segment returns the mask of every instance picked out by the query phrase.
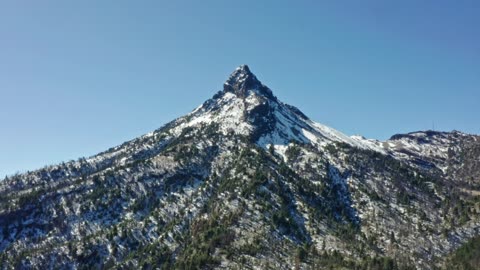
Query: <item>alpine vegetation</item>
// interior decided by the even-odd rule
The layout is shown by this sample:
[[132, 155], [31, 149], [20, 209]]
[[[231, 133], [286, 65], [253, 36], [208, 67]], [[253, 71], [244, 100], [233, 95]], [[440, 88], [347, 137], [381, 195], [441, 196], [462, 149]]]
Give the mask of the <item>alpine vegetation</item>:
[[159, 129], [94, 156], [8, 177], [0, 182], [0, 269], [339, 269], [473, 269], [479, 267], [478, 255], [480, 219], [480, 136], [455, 132], [421, 131], [395, 135], [386, 141], [369, 140], [359, 136], [348, 136], [336, 130], [311, 120], [298, 109], [280, 101], [267, 86], [261, 83], [245, 64], [233, 72], [224, 84], [224, 88], [192, 112], [169, 123]]

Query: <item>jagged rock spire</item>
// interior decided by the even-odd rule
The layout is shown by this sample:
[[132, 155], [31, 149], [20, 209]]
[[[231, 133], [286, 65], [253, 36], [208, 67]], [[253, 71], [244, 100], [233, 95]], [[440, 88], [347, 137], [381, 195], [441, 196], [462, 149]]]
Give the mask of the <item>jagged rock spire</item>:
[[242, 65], [235, 69], [224, 84], [224, 92], [231, 92], [235, 94], [240, 97], [244, 97], [248, 95], [248, 90], [257, 90], [257, 92], [269, 98], [274, 98], [274, 97], [270, 89], [261, 83], [257, 78], [250, 70], [249, 65]]

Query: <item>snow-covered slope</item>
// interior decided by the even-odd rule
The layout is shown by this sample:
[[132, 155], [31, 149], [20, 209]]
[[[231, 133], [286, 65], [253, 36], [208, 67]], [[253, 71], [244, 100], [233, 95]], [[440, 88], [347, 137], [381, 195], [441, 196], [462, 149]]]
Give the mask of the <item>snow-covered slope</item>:
[[233, 72], [224, 84], [223, 90], [190, 113], [167, 124], [159, 129], [94, 156], [43, 168], [29, 173], [16, 175], [0, 182], [0, 269], [293, 269], [315, 269], [320, 266], [333, 269], [363, 269], [380, 265], [400, 269], [432, 269], [443, 261], [444, 256], [478, 233], [480, 226], [480, 203], [475, 195], [480, 193], [480, 140], [478, 136], [459, 133], [419, 132], [395, 136], [384, 142], [346, 135], [334, 129], [312, 121], [298, 109], [280, 101], [269, 88], [261, 83], [245, 64]]
[[272, 145], [277, 149], [282, 149], [293, 141], [311, 144], [317, 147], [323, 147], [329, 143], [340, 142], [364, 149], [369, 149], [385, 153], [383, 148], [372, 143], [354, 139], [347, 136], [339, 131], [311, 120], [295, 107], [283, 103], [274, 96], [269, 88], [261, 83], [250, 71], [247, 65], [242, 65], [231, 74], [224, 86], [224, 90], [188, 115], [187, 120], [174, 129], [177, 134], [185, 127], [195, 127], [203, 124], [218, 123], [224, 135], [231, 133], [253, 136], [257, 144], [265, 148]]
[[428, 169], [436, 168], [444, 172], [448, 169], [448, 162], [453, 154], [460, 151], [462, 141], [467, 140], [472, 138], [472, 136], [458, 131], [447, 132], [431, 131], [418, 131], [405, 134], [399, 134], [392, 136], [389, 140], [381, 141], [369, 139], [359, 136], [352, 136], [353, 139], [358, 141], [365, 145], [371, 145], [371, 148], [389, 155], [397, 159], [409, 162], [415, 166]]
[[458, 146], [458, 142], [464, 137], [469, 135], [457, 131], [451, 132], [420, 131], [419, 131], [406, 134], [393, 135], [388, 141], [383, 144], [384, 147], [390, 150], [399, 157], [409, 157], [407, 156], [425, 157], [439, 162], [447, 160], [449, 151]]

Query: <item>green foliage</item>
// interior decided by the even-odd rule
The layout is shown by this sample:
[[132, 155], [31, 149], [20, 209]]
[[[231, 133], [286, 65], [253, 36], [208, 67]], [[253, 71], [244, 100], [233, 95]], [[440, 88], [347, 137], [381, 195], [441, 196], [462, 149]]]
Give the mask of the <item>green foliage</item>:
[[135, 213], [136, 213], [145, 209], [148, 205], [148, 201], [146, 197], [147, 196], [140, 196], [142, 197], [137, 198], [131, 206], [132, 211]]
[[285, 152], [285, 154], [289, 161], [292, 161], [296, 159], [300, 155], [301, 151], [300, 147], [296, 144], [291, 144], [287, 149]]
[[20, 207], [23, 207], [29, 204], [35, 204], [39, 203], [40, 198], [44, 193], [45, 195], [45, 190], [42, 188], [40, 188], [27, 193], [23, 194], [18, 197], [18, 205], [19, 203]]
[[459, 201], [455, 206], [453, 210], [453, 213], [454, 211], [456, 217], [458, 217], [458, 222], [459, 224], [463, 224], [467, 222], [470, 219], [469, 214], [469, 208], [466, 203], [462, 200], [459, 200]]
[[359, 232], [360, 231], [360, 227], [359, 226], [352, 223], [333, 223], [336, 224], [335, 229], [335, 233], [338, 237], [347, 241], [355, 241], [356, 236]]
[[395, 243], [396, 241], [395, 233], [392, 231], [391, 230], [390, 237], [390, 241], [391, 243]]
[[289, 233], [291, 228], [295, 225], [294, 224], [291, 220], [291, 217], [287, 209], [284, 208], [277, 212], [275, 212], [272, 218], [273, 223], [278, 227], [282, 227], [287, 230], [287, 233]]
[[190, 158], [197, 156], [199, 153], [199, 151], [197, 147], [193, 145], [178, 145], [174, 153], [174, 160], [178, 162], [184, 162], [188, 160]]
[[393, 259], [389, 257], [376, 257], [372, 258], [368, 258], [364, 259], [361, 263], [361, 265], [363, 269], [374, 270], [393, 270], [400, 269], [396, 261]]
[[303, 259], [309, 261], [311, 265], [316, 266], [322, 266], [318, 269], [345, 269], [368, 270], [414, 270], [415, 268], [411, 266], [409, 262], [400, 261], [390, 257], [376, 257], [362, 256], [354, 260], [348, 259], [346, 257], [336, 250], [328, 252], [325, 251], [319, 254], [316, 250], [314, 250], [307, 254], [307, 259]]
[[170, 264], [172, 253], [168, 248], [168, 247], [158, 242], [154, 242], [154, 243], [141, 247], [135, 251], [135, 254], [129, 255], [139, 259], [139, 265], [141, 269], [155, 269], [159, 267], [165, 268], [171, 266]]
[[242, 194], [243, 196], [247, 196], [250, 194], [254, 194], [262, 196], [261, 192], [259, 192], [259, 187], [265, 185], [268, 181], [268, 179], [266, 173], [260, 170], [256, 170], [255, 173], [252, 178], [248, 183], [246, 187], [243, 189]]
[[411, 200], [411, 196], [409, 195], [407, 191], [406, 192], [403, 188], [398, 191], [396, 196], [398, 204], [399, 203], [405, 205], [410, 205]]
[[269, 145], [268, 150], [268, 151], [270, 155], [274, 155], [274, 152], [275, 150], [273, 145]]
[[337, 151], [337, 147], [336, 149], [335, 144], [331, 143], [329, 144], [327, 144], [324, 148], [330, 155], [331, 153], [331, 155], [336, 153]]
[[299, 261], [304, 262], [305, 262], [308, 256], [309, 251], [310, 247], [308, 244], [304, 244], [304, 245], [297, 247], [296, 253], [296, 257], [297, 257]]
[[238, 252], [241, 254], [245, 254], [247, 255], [254, 256], [262, 251], [265, 247], [262, 243], [261, 239], [259, 237], [255, 237], [253, 241], [250, 241], [240, 247]]
[[230, 224], [237, 218], [235, 213], [222, 217], [221, 217], [215, 212], [210, 214], [208, 219], [199, 218], [191, 224], [189, 235], [186, 238], [185, 248], [182, 251], [178, 256], [174, 266], [175, 269], [193, 269], [208, 269], [212, 268], [219, 263], [219, 259], [214, 257], [215, 250], [218, 248], [223, 248], [228, 246], [233, 240], [236, 234], [227, 226]]
[[478, 236], [473, 238], [458, 249], [454, 252], [448, 260], [445, 269], [458, 270], [475, 270], [480, 269], [480, 236]]

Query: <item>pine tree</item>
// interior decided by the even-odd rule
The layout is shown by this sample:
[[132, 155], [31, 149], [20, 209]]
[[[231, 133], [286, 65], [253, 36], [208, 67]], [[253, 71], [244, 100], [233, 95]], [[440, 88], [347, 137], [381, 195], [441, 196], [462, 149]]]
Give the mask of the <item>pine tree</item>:
[[392, 231], [390, 234], [390, 242], [392, 243], [396, 242], [396, 240], [394, 232]]

